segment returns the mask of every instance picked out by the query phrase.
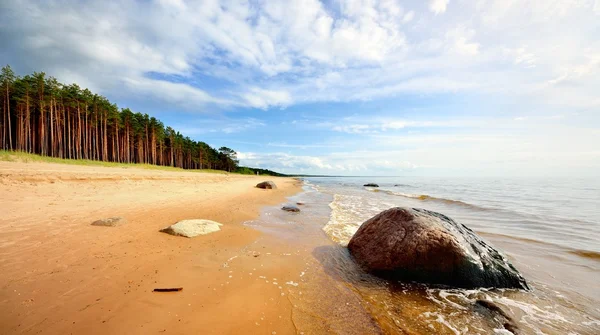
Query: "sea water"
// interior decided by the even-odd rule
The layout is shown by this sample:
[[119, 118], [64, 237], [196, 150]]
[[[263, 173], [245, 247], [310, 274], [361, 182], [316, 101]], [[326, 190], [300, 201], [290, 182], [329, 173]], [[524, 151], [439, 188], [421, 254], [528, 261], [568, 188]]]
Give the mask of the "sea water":
[[[492, 301], [514, 320], [522, 334], [600, 334], [600, 181], [585, 179], [519, 179], [394, 177], [304, 178], [305, 192], [291, 199], [307, 203], [300, 215], [291, 216], [274, 207], [266, 210], [253, 225], [305, 245], [310, 252], [307, 258], [307, 271], [313, 275], [302, 278], [306, 292], [313, 292], [313, 300], [307, 298], [307, 294], [295, 303], [322, 316], [322, 323], [331, 322], [325, 329], [340, 333], [362, 333], [357, 329], [369, 329], [349, 312], [344, 318], [330, 311], [338, 305], [351, 303], [355, 297], [376, 326], [385, 333], [450, 334], [509, 334], [500, 321], [477, 307], [476, 300]], [[468, 226], [505, 254], [523, 274], [531, 287], [532, 291], [482, 289], [478, 290], [444, 289], [411, 283], [391, 282], [374, 277], [357, 267], [345, 246], [362, 223], [382, 211], [397, 206], [424, 208], [442, 213]], [[367, 183], [377, 183], [380, 187], [363, 187]]]

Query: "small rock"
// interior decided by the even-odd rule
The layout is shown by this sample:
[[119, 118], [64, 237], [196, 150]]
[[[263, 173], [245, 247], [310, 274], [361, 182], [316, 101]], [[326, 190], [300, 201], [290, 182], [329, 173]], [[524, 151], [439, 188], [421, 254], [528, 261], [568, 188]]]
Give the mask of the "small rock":
[[291, 205], [287, 205], [282, 207], [282, 210], [290, 212], [300, 212], [300, 209], [297, 207]]
[[122, 217], [113, 217], [109, 218], [103, 219], [95, 221], [90, 225], [97, 226], [114, 227], [122, 225], [126, 223], [126, 220]]
[[368, 183], [362, 186], [366, 187], [379, 187], [379, 185], [374, 183]]
[[493, 323], [501, 323], [499, 324], [493, 324], [494, 327], [500, 326], [513, 334], [517, 335], [520, 334], [519, 328], [514, 319], [510, 316], [499, 306], [490, 301], [479, 299], [474, 304], [475, 311], [487, 317], [487, 320]]
[[177, 236], [181, 236], [191, 238], [200, 235], [204, 235], [215, 232], [219, 231], [222, 224], [214, 221], [209, 220], [197, 219], [191, 220], [184, 220], [180, 221], [175, 224], [160, 230], [162, 232]]
[[257, 188], [266, 189], [277, 189], [277, 187], [275, 183], [271, 181], [265, 181], [256, 185]]
[[300, 206], [305, 205], [305, 203], [303, 202], [296, 202], [296, 204]]

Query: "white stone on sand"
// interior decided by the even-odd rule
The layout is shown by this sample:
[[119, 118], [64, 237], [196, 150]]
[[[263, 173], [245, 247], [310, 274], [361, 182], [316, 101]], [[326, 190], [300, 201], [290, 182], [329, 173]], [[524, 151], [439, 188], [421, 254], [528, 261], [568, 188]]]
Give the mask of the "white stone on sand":
[[204, 235], [215, 232], [219, 231], [222, 224], [214, 221], [201, 219], [194, 219], [190, 220], [183, 220], [176, 223], [159, 231], [173, 235], [187, 237], [191, 238], [200, 235]]

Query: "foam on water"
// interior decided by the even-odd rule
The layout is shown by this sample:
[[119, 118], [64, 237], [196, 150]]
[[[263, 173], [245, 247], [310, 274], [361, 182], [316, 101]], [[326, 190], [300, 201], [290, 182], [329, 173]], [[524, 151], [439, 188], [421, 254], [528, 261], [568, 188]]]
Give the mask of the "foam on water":
[[330, 237], [334, 241], [344, 246], [348, 244], [351, 238], [356, 232], [362, 223], [373, 216], [386, 209], [394, 207], [392, 203], [386, 202], [382, 202], [377, 199], [370, 199], [352, 195], [334, 194], [334, 200], [328, 205], [331, 209], [330, 219], [323, 229]]

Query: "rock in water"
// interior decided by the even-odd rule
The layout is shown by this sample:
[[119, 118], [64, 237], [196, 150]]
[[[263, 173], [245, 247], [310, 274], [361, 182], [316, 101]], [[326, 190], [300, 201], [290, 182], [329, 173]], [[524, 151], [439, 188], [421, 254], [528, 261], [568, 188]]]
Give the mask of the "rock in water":
[[423, 209], [397, 207], [387, 210], [364, 222], [348, 244], [349, 250], [358, 263], [373, 273], [397, 279], [465, 288], [507, 288], [528, 289], [526, 281], [504, 256], [477, 236], [471, 229], [441, 214]]
[[282, 207], [282, 210], [290, 212], [300, 212], [300, 209], [298, 207], [290, 205], [287, 205]]
[[362, 186], [366, 187], [379, 187], [379, 185], [374, 183], [369, 183]]
[[512, 334], [516, 335], [520, 334], [518, 325], [516, 323], [502, 308], [491, 301], [479, 299], [475, 302], [474, 306], [474, 310], [485, 317], [491, 324], [494, 329], [499, 329], [503, 328], [508, 331]]
[[103, 219], [95, 221], [90, 225], [99, 226], [114, 227], [119, 226], [126, 223], [126, 220], [122, 217], [113, 217], [109, 218]]
[[256, 185], [257, 188], [266, 189], [277, 189], [277, 187], [275, 183], [271, 181], [265, 181]]
[[160, 231], [173, 235], [177, 236], [181, 236], [191, 238], [200, 235], [204, 235], [215, 232], [220, 230], [221, 224], [217, 222], [209, 220], [197, 219], [191, 220], [184, 220], [180, 221], [175, 224], [161, 230]]

